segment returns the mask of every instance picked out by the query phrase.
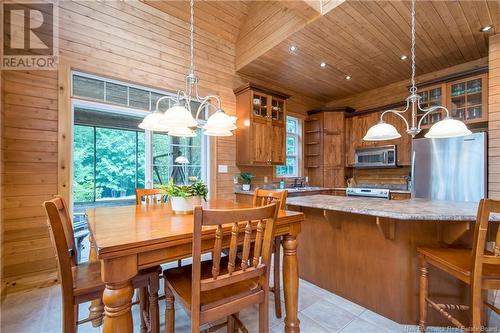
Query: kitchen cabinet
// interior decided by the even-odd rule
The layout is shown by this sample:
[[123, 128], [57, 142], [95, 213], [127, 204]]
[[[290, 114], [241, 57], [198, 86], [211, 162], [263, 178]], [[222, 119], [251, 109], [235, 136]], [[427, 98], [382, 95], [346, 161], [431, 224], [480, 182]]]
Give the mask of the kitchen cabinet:
[[411, 194], [409, 193], [400, 192], [394, 193], [395, 192], [390, 192], [390, 200], [406, 200], [411, 198]]
[[256, 166], [275, 165], [282, 165], [286, 163], [285, 147], [286, 131], [285, 125], [286, 115], [286, 100], [290, 97], [288, 95], [249, 83], [235, 90], [236, 98], [237, 119], [236, 142], [236, 161], [238, 165], [252, 165]]

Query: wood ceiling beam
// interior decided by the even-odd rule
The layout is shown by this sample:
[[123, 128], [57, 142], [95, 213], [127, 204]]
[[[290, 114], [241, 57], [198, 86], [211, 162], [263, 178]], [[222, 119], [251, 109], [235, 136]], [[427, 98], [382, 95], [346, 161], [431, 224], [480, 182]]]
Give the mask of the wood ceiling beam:
[[[314, 1], [254, 1], [249, 7], [246, 21], [241, 28], [236, 45], [236, 59], [235, 64], [236, 70], [239, 70], [271, 49], [279, 44], [292, 34], [300, 30], [321, 16], [320, 12], [315, 7]], [[328, 1], [337, 3], [340, 1]]]

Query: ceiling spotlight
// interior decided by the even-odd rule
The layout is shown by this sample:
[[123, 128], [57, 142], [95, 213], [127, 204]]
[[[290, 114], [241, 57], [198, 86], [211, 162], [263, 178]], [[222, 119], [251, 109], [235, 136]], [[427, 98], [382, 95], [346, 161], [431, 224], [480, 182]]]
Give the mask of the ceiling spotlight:
[[346, 80], [350, 80], [352, 77], [350, 75], [346, 75], [345, 78]]
[[407, 59], [407, 56], [405, 55], [403, 55], [399, 58], [404, 61], [405, 60]]
[[480, 28], [480, 32], [486, 32], [490, 31], [493, 27], [492, 25], [488, 25]]
[[325, 68], [326, 67], [326, 63], [325, 62], [321, 62], [320, 65], [320, 67]]
[[293, 45], [292, 44], [289, 48], [290, 53], [291, 52], [295, 52], [297, 49], [297, 47]]

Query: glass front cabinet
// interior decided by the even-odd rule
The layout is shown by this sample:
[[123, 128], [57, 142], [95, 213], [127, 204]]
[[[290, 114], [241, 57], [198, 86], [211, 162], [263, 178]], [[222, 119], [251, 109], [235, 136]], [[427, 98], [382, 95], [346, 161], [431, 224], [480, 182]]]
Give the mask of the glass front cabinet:
[[[451, 117], [462, 121], [469, 124], [484, 122], [488, 121], [487, 105], [487, 74], [485, 73], [435, 85], [422, 87], [418, 89], [418, 94], [422, 97], [421, 102], [422, 107], [427, 108], [436, 105], [442, 105], [448, 108]], [[422, 128], [428, 128], [435, 123], [445, 118], [445, 111], [432, 113], [422, 120]], [[420, 120], [423, 115], [419, 111], [418, 119]]]

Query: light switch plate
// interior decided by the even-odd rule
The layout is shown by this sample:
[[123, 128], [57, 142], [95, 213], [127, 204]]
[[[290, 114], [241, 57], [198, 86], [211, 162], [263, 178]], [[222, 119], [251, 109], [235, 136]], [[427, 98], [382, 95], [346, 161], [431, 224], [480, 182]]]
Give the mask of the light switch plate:
[[226, 165], [218, 165], [218, 173], [228, 173], [228, 166]]

